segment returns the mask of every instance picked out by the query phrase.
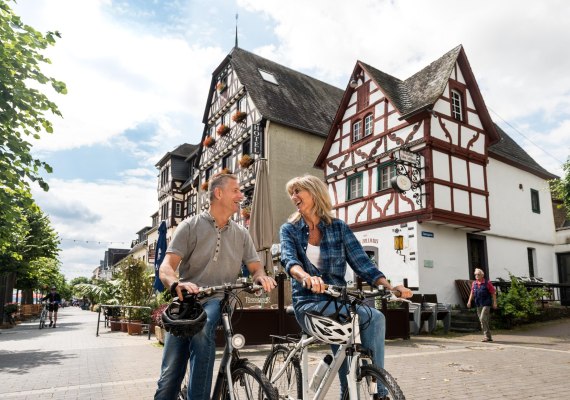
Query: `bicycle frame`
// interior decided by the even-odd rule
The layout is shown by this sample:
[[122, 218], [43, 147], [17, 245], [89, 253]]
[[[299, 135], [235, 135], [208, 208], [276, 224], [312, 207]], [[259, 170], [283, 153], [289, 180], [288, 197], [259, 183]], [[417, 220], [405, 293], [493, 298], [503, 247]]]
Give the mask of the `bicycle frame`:
[[[230, 387], [234, 384], [231, 375], [231, 365], [234, 355], [238, 357], [237, 351], [233, 346], [232, 341], [233, 335], [229, 313], [223, 312], [221, 318], [222, 324], [226, 341], [226, 343], [221, 361], [219, 367], [214, 387], [212, 398], [216, 399], [220, 397], [224, 379], [228, 381], [228, 386]], [[230, 400], [235, 400], [232, 391], [229, 391]]]
[[[327, 371], [315, 393], [312, 400], [320, 400], [324, 399], [336, 377], [340, 368], [345, 360], [347, 360], [348, 368], [347, 377], [349, 394], [351, 399], [357, 399], [358, 394], [356, 373], [361, 356], [357, 347], [360, 342], [360, 330], [358, 330], [358, 335], [353, 334], [348, 342], [339, 346]], [[301, 377], [302, 375], [303, 400], [311, 399], [309, 387], [308, 346], [313, 343], [318, 341], [317, 338], [310, 336], [303, 332], [300, 340], [298, 340], [289, 352], [282, 368], [276, 372], [269, 382], [274, 385], [285, 372], [293, 357], [298, 354], [301, 354]], [[352, 303], [349, 305], [349, 311], [356, 327], [359, 323], [359, 317]], [[383, 295], [379, 292], [378, 296]]]

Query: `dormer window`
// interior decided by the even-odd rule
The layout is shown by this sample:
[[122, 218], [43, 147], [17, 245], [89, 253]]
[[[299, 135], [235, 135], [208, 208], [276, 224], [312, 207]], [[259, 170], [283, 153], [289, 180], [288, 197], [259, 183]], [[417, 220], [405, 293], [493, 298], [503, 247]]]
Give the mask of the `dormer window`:
[[278, 85], [278, 83], [275, 77], [272, 73], [265, 71], [261, 69], [258, 69], [259, 72], [262, 78], [266, 81], [273, 84]]
[[463, 108], [462, 93], [459, 91], [455, 89], [451, 91], [451, 110], [452, 116], [455, 120], [462, 121], [463, 121]]

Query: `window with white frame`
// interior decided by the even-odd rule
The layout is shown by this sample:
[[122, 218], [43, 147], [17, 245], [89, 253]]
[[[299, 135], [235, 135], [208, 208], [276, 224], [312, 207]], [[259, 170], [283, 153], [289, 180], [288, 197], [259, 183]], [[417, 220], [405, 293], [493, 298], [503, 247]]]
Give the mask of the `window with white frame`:
[[362, 121], [358, 120], [359, 121], [354, 122], [353, 127], [353, 141], [355, 142], [359, 140], [363, 137], [362, 134]]
[[374, 115], [370, 114], [366, 116], [364, 120], [364, 137], [371, 135], [373, 132], [373, 116]]
[[348, 196], [347, 200], [352, 200], [363, 196], [363, 173], [357, 173], [347, 178], [347, 192]]
[[462, 100], [462, 95], [460, 91], [454, 89], [454, 90], [451, 91], [451, 99], [452, 117], [457, 120], [459, 121], [463, 121]]
[[385, 190], [391, 188], [391, 180], [396, 174], [396, 169], [394, 164], [390, 163], [391, 164], [385, 164], [378, 167], [378, 190], [380, 191]]
[[182, 204], [178, 202], [176, 202], [175, 205], [175, 217], [180, 217], [182, 214]]

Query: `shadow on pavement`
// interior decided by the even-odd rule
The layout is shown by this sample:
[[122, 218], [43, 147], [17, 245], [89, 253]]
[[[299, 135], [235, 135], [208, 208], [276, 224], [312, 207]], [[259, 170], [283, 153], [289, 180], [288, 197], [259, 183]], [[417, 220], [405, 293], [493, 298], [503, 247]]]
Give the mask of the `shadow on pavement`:
[[59, 351], [43, 351], [37, 350], [35, 351], [16, 351], [12, 352], [6, 351], [0, 351], [0, 372], [4, 373], [19, 374], [21, 375], [30, 373], [32, 368], [39, 367], [44, 367], [47, 365], [55, 365], [62, 364], [62, 360], [78, 357], [75, 355], [64, 354]]

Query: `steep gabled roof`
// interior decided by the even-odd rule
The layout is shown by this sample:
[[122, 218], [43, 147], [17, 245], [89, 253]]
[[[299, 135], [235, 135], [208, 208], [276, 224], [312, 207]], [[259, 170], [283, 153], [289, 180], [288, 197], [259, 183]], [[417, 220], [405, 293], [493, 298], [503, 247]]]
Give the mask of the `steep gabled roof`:
[[495, 124], [495, 127], [501, 138], [500, 141], [489, 147], [489, 155], [494, 158], [498, 159], [500, 161], [512, 164], [544, 179], [554, 179], [559, 177], [550, 173], [541, 166], [525, 151], [503, 130], [499, 126]]
[[[358, 60], [353, 73], [362, 68], [378, 86], [401, 115], [400, 120], [409, 118], [423, 111], [429, 110], [442, 95], [454, 69], [455, 63], [459, 64], [484, 128], [489, 135], [489, 143], [496, 143], [500, 138], [491, 119], [464, 51], [463, 46], [459, 45], [415, 74], [403, 81], [379, 70], [361, 61]], [[339, 109], [332, 124], [325, 144], [315, 163], [315, 167], [322, 167], [336, 134], [336, 127], [343, 116], [343, 110], [347, 105], [355, 89], [347, 88], [342, 99]]]
[[155, 165], [158, 169], [170, 158], [174, 156], [175, 157], [183, 158], [184, 159], [194, 151], [195, 151], [198, 146], [199, 145], [185, 143], [178, 146], [173, 150], [171, 152], [167, 152]]
[[[343, 94], [343, 90], [254, 54], [236, 47], [230, 53], [213, 74], [212, 83], [203, 121], [206, 125], [214, 84], [214, 80], [225, 65], [230, 62], [239, 80], [244, 86], [251, 99], [263, 118], [325, 137], [329, 130], [331, 123]], [[271, 73], [279, 84], [270, 83], [262, 78], [260, 70]]]

